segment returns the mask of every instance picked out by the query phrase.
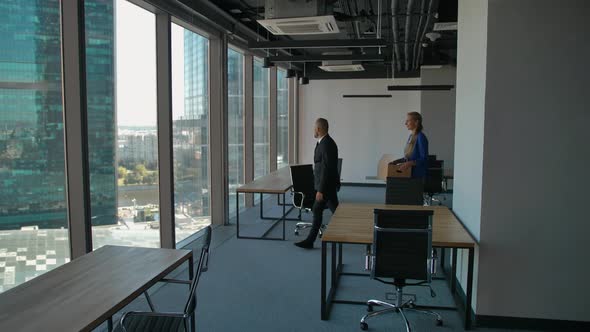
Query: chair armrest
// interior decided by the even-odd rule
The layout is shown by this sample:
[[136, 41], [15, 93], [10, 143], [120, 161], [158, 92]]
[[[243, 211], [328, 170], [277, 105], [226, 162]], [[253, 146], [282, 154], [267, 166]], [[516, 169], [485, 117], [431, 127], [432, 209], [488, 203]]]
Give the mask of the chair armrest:
[[121, 318], [119, 322], [120, 327], [126, 332], [127, 330], [125, 327], [124, 322], [127, 317], [132, 316], [136, 316], [157, 317], [172, 317], [185, 319], [190, 317], [183, 313], [176, 313], [170, 312], [172, 313], [162, 312], [147, 312], [133, 311], [129, 311], [131, 312], [126, 312]]
[[295, 205], [295, 195], [293, 195], [292, 203], [294, 207], [298, 208], [299, 209], [303, 209], [303, 204], [305, 200], [305, 194], [302, 192], [297, 192], [293, 191], [293, 194], [297, 194], [301, 195], [301, 203], [299, 207], [296, 203]]
[[191, 281], [190, 280], [186, 280], [172, 279], [164, 278], [160, 280], [157, 282], [169, 283], [180, 284], [184, 284], [191, 285]]
[[437, 251], [433, 248], [432, 250], [431, 257], [429, 260], [430, 267], [430, 271], [431, 275], [435, 275], [437, 271], [438, 261], [438, 256]]

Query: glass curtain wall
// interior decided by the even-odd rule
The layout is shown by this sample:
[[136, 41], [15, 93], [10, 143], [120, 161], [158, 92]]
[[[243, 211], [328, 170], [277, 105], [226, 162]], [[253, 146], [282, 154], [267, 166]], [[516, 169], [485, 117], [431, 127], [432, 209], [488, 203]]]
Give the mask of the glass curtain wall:
[[59, 0], [32, 1], [28, 0], [0, 1], [0, 293], [31, 279], [69, 261], [69, 245], [65, 190], [64, 133], [62, 102], [60, 9]]
[[[228, 163], [229, 209], [230, 216], [235, 215], [236, 209], [236, 188], [244, 183], [244, 55], [237, 51], [230, 48], [228, 50]], [[244, 195], [240, 193], [240, 206], [244, 205]]]
[[211, 223], [210, 213], [209, 174], [209, 94], [208, 55], [209, 43], [208, 39], [176, 24], [172, 24], [172, 69], [173, 113], [173, 148], [174, 170], [174, 188], [176, 243], [183, 240]]
[[270, 169], [270, 130], [269, 107], [269, 68], [263, 68], [263, 63], [261, 59], [255, 58], [253, 66], [253, 82], [254, 112], [253, 116], [254, 124], [254, 178], [258, 178], [269, 173]]
[[289, 116], [288, 93], [289, 82], [286, 76], [286, 70], [278, 68], [277, 73], [277, 124], [276, 122], [277, 130], [277, 168], [279, 169], [289, 165]]
[[159, 225], [158, 156], [156, 77], [155, 14], [124, 0], [104, 1], [86, 1], [87, 57], [87, 77], [89, 148], [91, 174], [92, 224], [93, 245], [95, 249], [107, 244], [131, 246], [160, 247]]

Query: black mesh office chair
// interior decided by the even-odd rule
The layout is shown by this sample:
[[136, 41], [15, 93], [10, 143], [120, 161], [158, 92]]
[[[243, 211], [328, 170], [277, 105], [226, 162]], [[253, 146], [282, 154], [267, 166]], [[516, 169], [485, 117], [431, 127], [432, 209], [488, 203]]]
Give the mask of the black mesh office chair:
[[156, 312], [151, 301], [148, 302], [152, 311], [150, 312], [141, 312], [133, 311], [125, 313], [120, 320], [117, 331], [126, 332], [190, 332], [189, 321], [194, 314], [196, 306], [196, 289], [202, 272], [206, 271], [208, 267], [209, 248], [211, 239], [211, 227], [209, 226], [205, 229], [205, 233], [202, 238], [202, 247], [194, 279], [190, 281], [169, 279], [163, 279], [163, 282], [187, 284], [190, 288], [188, 298], [183, 312]]
[[423, 205], [424, 201], [423, 191], [424, 193], [424, 184], [422, 179], [404, 178], [388, 177], [386, 184], [386, 195], [385, 202], [386, 204], [409, 205]]
[[[378, 300], [369, 300], [367, 304], [369, 313], [360, 320], [360, 327], [363, 331], [368, 329], [367, 319], [390, 312], [399, 312], [405, 323], [407, 332], [411, 331], [410, 325], [403, 311], [413, 311], [435, 316], [437, 325], [442, 326], [442, 317], [433, 311], [418, 309], [412, 300], [403, 302], [403, 288], [407, 286], [428, 286], [431, 281], [431, 276], [435, 273], [436, 263], [432, 248], [432, 211], [422, 210], [415, 211], [401, 210], [384, 210], [374, 209], [374, 235], [371, 258], [371, 278], [395, 287], [396, 293], [396, 303], [394, 304]], [[373, 306], [381, 306], [386, 308], [379, 311], [373, 311]], [[392, 282], [380, 278], [393, 278]], [[416, 282], [408, 283], [409, 279], [416, 280]], [[431, 289], [431, 296], [435, 295]]]
[[426, 203], [431, 206], [433, 201], [438, 201], [439, 205], [443, 204], [439, 200], [434, 198], [434, 196], [443, 193], [443, 173], [444, 165], [442, 160], [430, 160], [428, 166], [427, 173], [427, 177], [424, 186], [424, 191], [427, 197]]
[[[314, 186], [314, 180], [313, 167], [310, 163], [303, 165], [290, 165], [291, 174], [292, 192], [293, 205], [301, 211], [310, 212], [315, 201], [316, 192]], [[311, 222], [298, 222], [294, 230], [294, 235], [299, 235], [300, 230], [312, 227], [313, 223]], [[337, 167], [338, 173], [340, 178], [342, 166], [342, 158], [339, 157]], [[323, 234], [323, 230], [327, 227], [325, 225], [321, 225], [319, 232], [319, 237], [321, 238]]]
[[[304, 165], [290, 165], [292, 189], [291, 187], [293, 205], [301, 211], [308, 212], [312, 209], [315, 199], [316, 192], [314, 188], [314, 181], [313, 166], [309, 163]], [[295, 227], [294, 234], [299, 236], [299, 231], [306, 228], [310, 228], [313, 224], [310, 222], [298, 222]], [[322, 225], [319, 232], [320, 238], [323, 234], [323, 229], [326, 227]]]

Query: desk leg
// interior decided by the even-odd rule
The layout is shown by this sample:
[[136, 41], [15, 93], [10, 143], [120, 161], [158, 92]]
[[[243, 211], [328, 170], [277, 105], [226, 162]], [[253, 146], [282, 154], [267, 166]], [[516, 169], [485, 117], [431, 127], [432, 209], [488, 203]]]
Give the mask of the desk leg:
[[466, 290], [466, 294], [465, 317], [465, 329], [470, 330], [472, 325], [471, 318], [472, 318], [471, 311], [472, 293], [472, 289], [474, 269], [474, 248], [468, 248], [468, 272]]
[[[195, 276], [194, 275], [194, 265], [193, 256], [191, 255], [188, 260], [189, 268], [189, 279], [192, 281]], [[190, 322], [191, 330], [192, 332], [196, 331], [195, 313], [196, 311], [196, 303], [195, 305], [195, 310], [191, 313]], [[196, 301], [194, 297], [189, 300], [191, 301]]]
[[342, 268], [342, 260], [343, 244], [341, 243], [338, 244], [339, 247], [338, 252], [339, 250], [338, 257], [338, 267], [337, 265], [338, 270], [341, 270]]
[[332, 242], [331, 247], [331, 290], [335, 289], [336, 283], [337, 259], [336, 254], [337, 256], [337, 244]]
[[260, 219], [264, 219], [263, 212], [263, 193], [260, 193]]
[[445, 248], [443, 247], [441, 248], [440, 249], [440, 266], [442, 269], [444, 274], [445, 270], [444, 272], [445, 265], [444, 267], [445, 259]]
[[236, 225], [237, 231], [236, 236], [237, 234], [237, 238], [240, 238], [240, 232], [239, 221], [239, 193], [236, 192]]
[[108, 331], [111, 332], [113, 331], [113, 321], [112, 316], [110, 317], [109, 318], [107, 323], [108, 327]]
[[327, 320], [328, 318], [327, 312], [326, 293], [326, 270], [327, 248], [327, 243], [322, 241], [321, 244], [321, 301], [321, 320]]
[[456, 279], [457, 259], [457, 253], [459, 249], [453, 248], [451, 248], [452, 259], [451, 264], [451, 273], [450, 277], [451, 289], [451, 293], [454, 295], [456, 292]]
[[[285, 228], [285, 224], [287, 216], [286, 215], [286, 204], [282, 204], [283, 215], [282, 216], [282, 239], [285, 240], [285, 232], [286, 234]], [[285, 200], [285, 193], [282, 194], [283, 198], [283, 203]], [[277, 197], [280, 197], [280, 195], [277, 195]]]

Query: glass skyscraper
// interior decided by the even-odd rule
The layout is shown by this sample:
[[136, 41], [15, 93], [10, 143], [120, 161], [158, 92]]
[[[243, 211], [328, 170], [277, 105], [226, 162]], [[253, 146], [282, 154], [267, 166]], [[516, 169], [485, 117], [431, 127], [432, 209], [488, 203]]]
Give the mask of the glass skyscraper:
[[208, 160], [209, 154], [209, 146], [208, 57], [208, 39], [187, 29], [181, 28], [183, 36], [182, 73], [176, 73], [183, 76], [183, 109], [174, 110], [173, 136], [174, 154], [174, 186], [177, 236], [176, 240], [179, 241], [183, 239], [189, 234], [188, 230], [196, 231], [210, 222], [209, 166]]
[[[67, 227], [66, 215], [64, 146], [61, 79], [60, 17], [58, 0], [2, 0], [0, 4], [0, 230], [17, 229], [26, 226], [37, 226], [41, 228], [56, 228]], [[116, 189], [115, 144], [116, 140], [114, 96], [114, 43], [113, 0], [86, 0], [86, 6], [88, 115], [91, 180], [93, 224], [106, 224], [115, 223], [117, 214]]]

